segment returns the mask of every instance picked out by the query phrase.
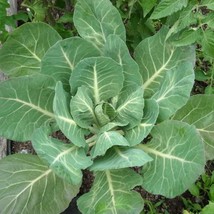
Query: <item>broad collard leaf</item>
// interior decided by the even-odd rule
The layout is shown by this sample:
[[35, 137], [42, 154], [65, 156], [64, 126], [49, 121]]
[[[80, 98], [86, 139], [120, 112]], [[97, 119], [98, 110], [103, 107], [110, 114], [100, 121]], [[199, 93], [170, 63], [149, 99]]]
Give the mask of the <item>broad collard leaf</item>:
[[121, 66], [113, 60], [109, 58], [105, 57], [92, 57], [94, 58], [89, 58], [81, 60], [74, 69], [73, 73], [71, 75], [70, 82], [71, 90], [72, 94], [76, 94], [78, 87], [84, 85], [88, 87], [93, 95], [93, 100], [95, 105], [99, 104], [102, 101], [106, 101], [110, 98], [115, 96], [119, 93], [122, 88], [124, 79]]
[[0, 50], [0, 69], [5, 73], [10, 76], [18, 76], [40, 72], [41, 66], [41, 60], [44, 55], [48, 49], [58, 41], [62, 39], [60, 36], [53, 28], [48, 25], [44, 23], [26, 23], [18, 28], [10, 35], [8, 39]]
[[124, 146], [129, 146], [129, 144], [128, 142], [119, 132], [115, 131], [106, 131], [99, 135], [96, 141], [96, 143], [94, 147], [92, 148], [91, 152], [91, 156], [94, 158], [98, 156], [101, 156], [105, 154], [107, 150], [113, 146], [117, 145]]
[[142, 84], [142, 78], [139, 72], [139, 68], [137, 64], [130, 55], [129, 51], [125, 43], [119, 36], [115, 35], [110, 35], [107, 39], [106, 43], [104, 47], [104, 55], [113, 59], [120, 64], [123, 69], [124, 79], [124, 87], [133, 87], [133, 85], [141, 86]]
[[92, 162], [89, 157], [86, 156], [84, 148], [80, 148], [72, 144], [68, 144], [49, 136], [51, 133], [51, 129], [47, 128], [45, 130], [42, 126], [41, 128], [36, 130], [32, 136], [32, 140], [33, 146], [38, 156], [43, 160], [48, 163], [49, 167], [60, 177], [64, 180], [72, 184], [77, 185], [81, 183], [82, 179], [82, 172], [81, 170], [86, 168], [92, 164]]
[[21, 141], [25, 141], [29, 140], [34, 130], [44, 124], [48, 124], [56, 120], [52, 108], [54, 94], [54, 90], [50, 88], [56, 85], [52, 78], [45, 76], [36, 74], [38, 75], [27, 76], [10, 79], [0, 83], [0, 135], [12, 140]]
[[77, 30], [81, 37], [85, 39], [89, 40], [98, 47], [104, 46], [108, 36], [112, 34], [117, 35], [124, 41], [126, 40], [125, 28], [120, 15], [118, 11], [112, 4], [109, 0], [79, 0], [75, 6], [74, 15], [73, 20], [74, 18], [74, 24]]
[[125, 131], [125, 133], [124, 137], [127, 139], [131, 146], [137, 145], [138, 144], [142, 142], [147, 136], [150, 132], [154, 126], [158, 116], [159, 112], [159, 107], [156, 101], [152, 99], [148, 99], [150, 100], [145, 100], [145, 106], [143, 110], [144, 111], [144, 115], [142, 120], [140, 124], [132, 129], [128, 130]]
[[96, 123], [96, 119], [97, 121], [94, 111], [94, 107], [93, 102], [91, 98], [92, 96], [88, 87], [84, 86], [79, 87], [77, 92], [75, 96], [71, 99], [70, 106], [71, 114], [75, 121], [80, 127], [84, 128], [88, 128], [95, 123]]
[[141, 179], [137, 173], [130, 169], [124, 169], [120, 170], [110, 170], [112, 171], [107, 170], [103, 172], [95, 172], [95, 180], [90, 192], [85, 194], [78, 199], [77, 203], [80, 210], [83, 214], [114, 214], [124, 213], [129, 214], [138, 214], [142, 211], [143, 207], [143, 200], [139, 193], [129, 189], [133, 189], [136, 185], [141, 185]]
[[117, 169], [131, 167], [138, 167], [142, 166], [148, 162], [153, 160], [152, 159], [152, 158], [142, 150], [137, 148], [119, 147], [113, 147], [106, 152], [105, 156], [96, 158], [93, 164], [90, 168], [90, 170], [97, 171], [102, 171], [112, 169]]
[[148, 1], [140, 0], [139, 3], [142, 7], [143, 9], [143, 14], [145, 18], [146, 16], [154, 7], [155, 5], [156, 7], [157, 1], [158, 0], [152, 0]]
[[188, 0], [178, 0], [180, 1], [174, 0], [162, 0], [155, 8], [150, 18], [153, 19], [159, 19], [170, 15], [182, 9], [182, 8], [187, 6], [188, 2]]
[[179, 121], [174, 121], [166, 121], [154, 127], [151, 133], [153, 139], [148, 143], [137, 146], [149, 154], [154, 160], [144, 165], [142, 172], [143, 174], [143, 188], [150, 192], [154, 194], [160, 194], [170, 198], [174, 197], [181, 194], [188, 189], [203, 172], [205, 164], [204, 150], [202, 140], [200, 136], [195, 127]]
[[87, 135], [87, 131], [78, 126], [76, 122], [73, 119], [70, 112], [70, 96], [64, 90], [61, 82], [58, 82], [55, 89], [55, 94], [53, 107], [56, 118], [57, 123], [59, 127], [66, 137], [74, 144], [78, 146], [83, 146], [83, 148], [86, 144], [86, 142], [84, 136], [86, 133]]
[[128, 129], [130, 129], [138, 125], [142, 119], [143, 115], [144, 101], [143, 90], [140, 86], [136, 91], [132, 91], [130, 94], [127, 90], [125, 94], [124, 92], [122, 97], [121, 95], [119, 102], [121, 104], [116, 108], [117, 114], [116, 120], [122, 123], [127, 122], [129, 122]]
[[185, 106], [184, 106], [179, 110], [176, 113], [173, 117], [174, 120], [177, 120], [185, 122], [189, 124], [194, 125], [199, 132], [203, 139], [205, 144], [205, 148], [206, 158], [209, 160], [214, 159], [214, 95], [206, 95], [202, 94], [204, 95], [196, 95], [191, 97]]
[[41, 72], [45, 74], [49, 75], [52, 77], [57, 81], [61, 81], [67, 87], [65, 88], [69, 88], [69, 79], [72, 72], [76, 64], [82, 59], [89, 57], [95, 57], [100, 55], [99, 51], [93, 46], [93, 44], [81, 38], [76, 37], [72, 37], [58, 42], [47, 51], [45, 55], [42, 59], [41, 66]]
[[29, 213], [37, 214], [35, 213], [44, 214], [58, 214], [65, 210], [69, 204], [72, 198], [75, 197], [79, 190], [80, 185], [71, 185], [64, 181], [60, 178], [55, 175], [52, 170], [47, 167], [37, 156], [33, 155], [27, 155], [15, 154], [7, 157], [0, 161], [0, 213], [13, 213], [15, 214], [20, 213], [31, 214]]
[[176, 47], [172, 46], [171, 42], [166, 39], [168, 31], [164, 26], [155, 36], [146, 39], [141, 42], [138, 46], [135, 51], [135, 57], [137, 62], [138, 62], [143, 79], [144, 83], [143, 84], [145, 96], [147, 98], [151, 98], [151, 97], [157, 101], [160, 107], [160, 113], [159, 117], [161, 120], [169, 118], [175, 112], [186, 103], [190, 95], [194, 80], [194, 71], [193, 69], [195, 57], [194, 50], [192, 47]]

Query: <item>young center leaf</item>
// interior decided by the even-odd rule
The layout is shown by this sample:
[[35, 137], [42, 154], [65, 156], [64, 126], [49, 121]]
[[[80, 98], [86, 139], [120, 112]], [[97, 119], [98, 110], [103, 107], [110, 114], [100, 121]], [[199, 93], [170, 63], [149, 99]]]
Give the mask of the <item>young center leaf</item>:
[[62, 82], [58, 82], [55, 89], [55, 95], [54, 99], [53, 108], [57, 123], [59, 127], [64, 134], [71, 142], [77, 146], [82, 147], [86, 146], [86, 142], [84, 136], [88, 131], [83, 129], [77, 125], [77, 124], [73, 119], [70, 112], [70, 96], [63, 88]]
[[53, 100], [54, 94], [54, 90], [51, 89], [55, 83], [52, 78], [45, 76], [36, 74], [36, 75], [19, 77], [1, 82], [0, 87], [0, 135], [12, 140], [21, 141], [25, 141], [30, 140], [32, 134], [34, 130], [44, 124], [48, 124], [56, 119], [52, 109]]
[[87, 157], [83, 148], [80, 148], [72, 144], [67, 144], [50, 136], [51, 130], [47, 128], [47, 130], [42, 127], [36, 130], [33, 135], [32, 138], [33, 147], [40, 158], [48, 163], [50, 169], [51, 169], [60, 177], [64, 180], [72, 184], [77, 185], [81, 183], [82, 179], [82, 173], [81, 169], [85, 169], [92, 164], [92, 162], [89, 157]]
[[82, 59], [89, 57], [95, 57], [100, 55], [99, 51], [93, 46], [93, 44], [81, 38], [77, 37], [71, 37], [58, 42], [47, 51], [41, 62], [41, 73], [43, 73], [49, 75], [55, 79], [56, 81], [60, 81], [64, 83], [63, 84], [69, 88], [69, 79], [72, 72], [76, 64]]
[[145, 144], [140, 144], [138, 147], [149, 154], [154, 160], [144, 165], [142, 172], [143, 174], [143, 182], [142, 186], [148, 191], [154, 194], [159, 194], [171, 198], [181, 194], [188, 189], [203, 172], [205, 164], [204, 150], [202, 140], [199, 134], [193, 125], [192, 127], [186, 123], [178, 121], [171, 121], [173, 120], [163, 122], [153, 128], [151, 134], [153, 138], [149, 143]]
[[205, 144], [205, 151], [207, 160], [211, 160], [214, 159], [214, 95], [195, 95], [190, 98], [186, 105], [179, 109], [173, 117], [173, 119], [185, 122], [189, 124], [194, 125], [199, 132], [202, 137]]
[[79, 87], [77, 92], [75, 96], [71, 99], [70, 106], [70, 108], [71, 114], [75, 121], [80, 127], [84, 128], [88, 128], [97, 121], [94, 111], [94, 106], [93, 102], [91, 98], [92, 96], [88, 87], [84, 86]]
[[131, 146], [137, 145], [137, 144], [141, 143], [143, 139], [147, 137], [147, 136], [150, 132], [154, 126], [158, 116], [159, 112], [159, 107], [156, 101], [152, 99], [147, 99], [149, 100], [145, 100], [145, 106], [143, 110], [144, 111], [144, 115], [139, 125], [131, 129], [125, 131], [125, 133], [124, 137], [127, 139]]
[[110, 98], [115, 96], [119, 93], [122, 88], [124, 79], [121, 66], [113, 60], [109, 58], [105, 57], [91, 57], [93, 58], [82, 59], [77, 65], [71, 75], [70, 82], [71, 90], [72, 94], [75, 94], [78, 88], [83, 85], [87, 86], [90, 90], [93, 96], [93, 100], [96, 105], [100, 103], [101, 101], [105, 101]]
[[148, 162], [153, 160], [152, 159], [152, 158], [142, 150], [137, 148], [121, 147], [119, 147], [115, 146], [107, 151], [105, 155], [105, 156], [98, 157], [94, 160], [93, 164], [90, 168], [90, 170], [97, 171], [101, 171], [113, 169], [118, 169], [130, 167], [142, 166]]
[[92, 43], [98, 47], [103, 47], [106, 41], [108, 36], [112, 34], [117, 35], [125, 42], [126, 37], [125, 28], [118, 10], [115, 8], [109, 0], [78, 0], [75, 7], [73, 21], [74, 19], [74, 24], [77, 30], [81, 37], [92, 42]]
[[135, 91], [132, 91], [131, 94], [128, 90], [119, 97], [121, 99], [118, 101], [120, 105], [116, 108], [117, 113], [117, 117], [114, 119], [122, 123], [127, 122], [129, 122], [128, 129], [130, 129], [138, 125], [142, 119], [143, 115], [144, 101], [143, 90], [141, 87], [137, 87], [139, 88]]
[[17, 76], [35, 73], [40, 71], [42, 58], [48, 49], [58, 41], [61, 40], [60, 35], [50, 26], [44, 23], [27, 23], [14, 30], [0, 50], [0, 69], [5, 73], [10, 76]]
[[132, 213], [138, 214], [142, 211], [143, 207], [143, 200], [139, 193], [132, 190], [136, 185], [141, 185], [141, 179], [139, 175], [130, 169], [124, 169], [120, 170], [110, 170], [112, 171], [107, 170], [103, 172], [95, 172], [95, 180], [90, 192], [85, 194], [78, 199], [77, 203], [80, 210], [83, 214], [92, 214], [96, 213], [109, 214], [123, 213], [130, 214], [134, 214]]
[[52, 170], [47, 167], [37, 156], [33, 155], [27, 155], [15, 154], [7, 157], [0, 161], [0, 213], [29, 213], [52, 214], [58, 214], [65, 210], [69, 204], [72, 198], [76, 196], [79, 190], [80, 185], [72, 185], [65, 182], [60, 178], [55, 175]]
[[105, 154], [107, 150], [113, 146], [117, 145], [124, 146], [129, 146], [129, 144], [127, 140], [119, 133], [115, 131], [106, 131], [99, 135], [96, 141], [96, 143], [94, 147], [93, 147], [91, 151], [91, 155], [94, 159], [96, 156], [100, 156]]
[[141, 42], [137, 47], [135, 51], [135, 57], [140, 69], [143, 79], [144, 83], [143, 84], [145, 96], [147, 98], [154, 98], [158, 103], [160, 108], [160, 112], [159, 119], [162, 120], [167, 119], [186, 103], [190, 95], [191, 90], [194, 82], [194, 72], [193, 68], [194, 64], [195, 56], [194, 48], [190, 47], [176, 47], [172, 46], [171, 42], [165, 39], [169, 29], [163, 27], [156, 35], [146, 39]]

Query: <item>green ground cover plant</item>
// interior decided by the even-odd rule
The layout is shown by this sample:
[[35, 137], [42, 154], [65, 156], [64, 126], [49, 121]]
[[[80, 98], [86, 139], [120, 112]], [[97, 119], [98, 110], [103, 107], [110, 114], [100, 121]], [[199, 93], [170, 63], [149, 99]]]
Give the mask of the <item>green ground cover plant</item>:
[[[140, 194], [132, 189], [137, 186], [142, 186], [146, 191], [172, 198], [185, 192], [204, 171], [205, 161], [213, 159], [214, 119], [214, 94], [190, 96], [194, 81], [194, 69], [196, 58], [196, 53], [194, 45], [176, 43], [171, 28], [164, 24], [154, 36], [147, 37], [136, 46], [132, 57], [126, 44], [126, 31], [120, 14], [109, 0], [78, 0], [74, 12], [73, 21], [79, 36], [63, 39], [56, 30], [49, 25], [41, 22], [35, 23], [27, 23], [14, 30], [0, 50], [0, 69], [9, 76], [8, 80], [0, 83], [0, 135], [15, 141], [31, 141], [38, 156], [18, 154], [9, 156], [0, 161], [0, 212], [4, 214], [9, 213], [26, 213], [57, 214], [63, 211], [78, 193], [82, 180], [82, 170], [87, 169], [93, 172], [95, 179], [91, 190], [79, 198], [77, 203], [80, 211], [87, 214], [98, 213], [139, 213], [143, 210], [144, 202]], [[67, 139], [58, 139], [52, 134], [60, 130]], [[139, 173], [132, 169], [137, 166]]]

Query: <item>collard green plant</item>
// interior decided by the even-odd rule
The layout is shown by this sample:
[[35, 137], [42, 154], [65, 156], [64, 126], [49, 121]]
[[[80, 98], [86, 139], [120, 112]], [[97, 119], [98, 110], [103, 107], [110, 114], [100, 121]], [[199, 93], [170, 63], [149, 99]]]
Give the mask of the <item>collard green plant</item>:
[[[144, 40], [138, 45], [132, 58], [126, 45], [126, 32], [119, 13], [109, 0], [78, 0], [74, 12], [74, 24], [81, 37], [74, 37], [63, 40], [56, 31], [46, 24], [42, 23], [28, 23], [14, 31], [0, 50], [0, 69], [10, 78], [0, 84], [0, 135], [9, 139], [23, 141], [31, 140], [38, 156], [24, 155], [13, 155], [0, 160], [0, 212], [4, 214], [9, 213], [27, 213], [34, 212], [42, 214], [50, 214], [62, 212], [77, 193], [82, 181], [82, 170], [87, 169], [94, 173], [95, 179], [91, 191], [78, 198], [78, 206], [80, 211], [87, 214], [98, 213], [140, 213], [143, 208], [143, 198], [132, 188], [139, 186], [154, 194], [159, 194], [172, 198], [182, 193], [189, 188], [203, 171], [205, 163], [205, 150], [209, 159], [214, 159], [208, 150], [214, 146], [213, 135], [213, 105], [209, 103], [209, 108], [202, 102], [213, 101], [213, 95], [195, 96], [189, 99], [194, 80], [195, 49], [190, 46], [175, 46], [169, 36], [169, 29], [163, 26], [157, 34]], [[56, 138], [54, 133], [60, 130], [64, 135], [63, 139]], [[133, 169], [138, 166], [137, 172]]]

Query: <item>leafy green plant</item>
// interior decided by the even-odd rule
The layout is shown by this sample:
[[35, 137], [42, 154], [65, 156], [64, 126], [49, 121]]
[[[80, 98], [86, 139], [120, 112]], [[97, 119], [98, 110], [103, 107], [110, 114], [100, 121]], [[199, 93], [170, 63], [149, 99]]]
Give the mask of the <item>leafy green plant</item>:
[[[38, 156], [18, 154], [9, 156], [0, 161], [0, 213], [59, 213], [63, 211], [77, 194], [82, 181], [82, 170], [87, 169], [93, 172], [95, 179], [91, 190], [78, 199], [78, 207], [82, 213], [140, 213], [143, 209], [143, 200], [140, 194], [132, 189], [137, 186], [141, 186], [146, 190], [154, 194], [159, 194], [172, 198], [188, 189], [203, 172], [205, 163], [205, 151], [207, 159], [213, 159], [213, 95], [198, 95], [190, 98], [190, 94], [194, 81], [195, 48], [191, 46], [175, 46], [169, 36], [169, 29], [163, 26], [155, 35], [144, 40], [136, 47], [133, 60], [126, 45], [126, 32], [119, 11], [107, 0], [78, 0], [75, 8], [73, 20], [80, 37], [72, 37], [63, 40], [59, 34], [50, 26], [44, 23], [26, 23], [14, 31], [0, 50], [0, 69], [11, 78], [0, 83], [0, 135], [12, 140], [21, 141], [31, 140]], [[60, 130], [67, 138], [66, 142], [53, 136], [54, 132]], [[133, 167], [139, 167], [140, 173], [134, 172]]]

